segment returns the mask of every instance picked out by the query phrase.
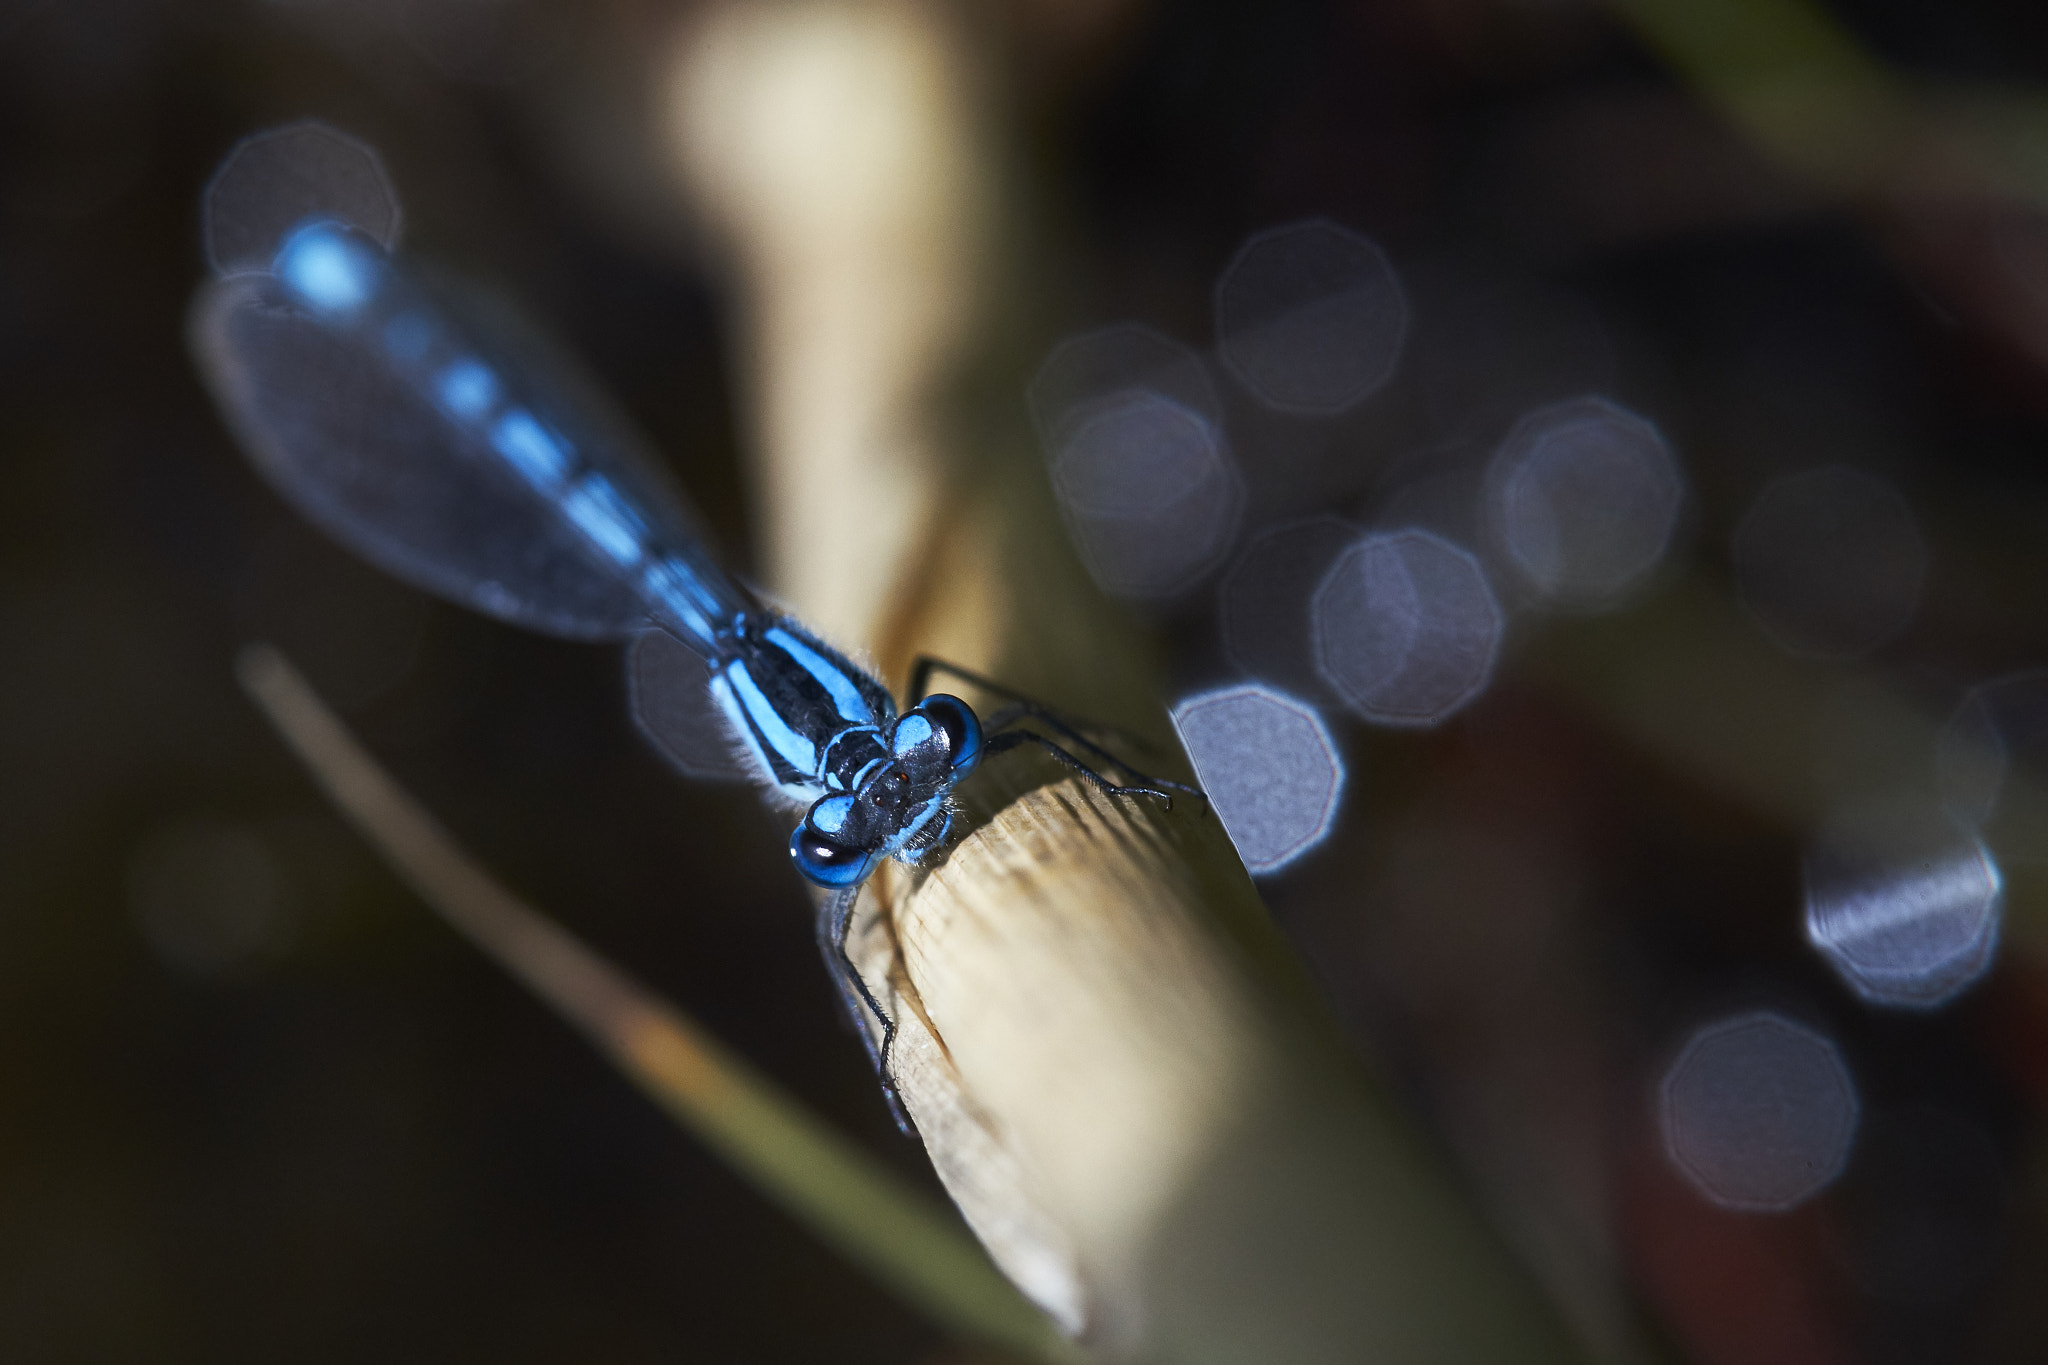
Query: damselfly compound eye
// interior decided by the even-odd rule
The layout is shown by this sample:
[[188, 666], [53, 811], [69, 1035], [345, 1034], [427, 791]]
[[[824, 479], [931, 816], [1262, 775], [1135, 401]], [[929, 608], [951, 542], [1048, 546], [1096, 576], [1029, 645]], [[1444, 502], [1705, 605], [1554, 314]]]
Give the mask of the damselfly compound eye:
[[799, 872], [813, 883], [830, 888], [842, 888], [856, 884], [866, 877], [874, 860], [873, 852], [848, 847], [816, 832], [806, 822], [793, 832], [790, 846], [791, 856]]

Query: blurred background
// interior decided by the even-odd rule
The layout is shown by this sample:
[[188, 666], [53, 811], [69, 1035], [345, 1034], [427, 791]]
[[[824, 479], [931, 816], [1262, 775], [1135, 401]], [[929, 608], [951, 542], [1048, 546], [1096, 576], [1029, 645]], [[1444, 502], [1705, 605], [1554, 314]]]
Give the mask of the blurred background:
[[[1597, 1359], [1706, 1362], [2026, 1361], [2048, 1351], [2048, 878], [2048, 218], [2048, 10], [1967, 0], [1367, 0], [1015, 0], [961, 11], [1005, 184], [1024, 340], [976, 383], [991, 420], [1032, 433], [1081, 561], [1161, 644], [1162, 688], [1225, 822], [1361, 1055], [1404, 1099]], [[11, 0], [0, 21], [0, 1350], [8, 1360], [967, 1359], [769, 1206], [419, 905], [326, 806], [232, 683], [236, 647], [274, 641], [485, 863], [914, 1179], [936, 1184], [892, 1124], [820, 972], [783, 825], [734, 789], [679, 781], [632, 731], [616, 649], [550, 642], [422, 598], [332, 546], [259, 482], [228, 438], [185, 355], [203, 183], [243, 134], [311, 115], [378, 147], [405, 200], [409, 246], [497, 282], [559, 333], [657, 440], [737, 564], [759, 563], [732, 297], [661, 122], [701, 12], [676, 4], [518, 0]]]

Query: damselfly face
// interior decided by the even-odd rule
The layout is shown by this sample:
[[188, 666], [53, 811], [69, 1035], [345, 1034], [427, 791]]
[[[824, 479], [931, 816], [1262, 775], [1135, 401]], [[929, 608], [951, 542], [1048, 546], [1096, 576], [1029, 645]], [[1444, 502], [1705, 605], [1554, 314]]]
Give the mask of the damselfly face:
[[791, 855], [800, 872], [814, 883], [833, 888], [851, 887], [867, 877], [880, 859], [909, 850], [929, 848], [943, 838], [950, 825], [946, 799], [957, 782], [977, 765], [984, 749], [980, 723], [967, 703], [947, 694], [933, 694], [898, 719], [887, 736], [889, 756], [864, 775], [853, 792], [824, 796], [815, 802], [791, 837]]

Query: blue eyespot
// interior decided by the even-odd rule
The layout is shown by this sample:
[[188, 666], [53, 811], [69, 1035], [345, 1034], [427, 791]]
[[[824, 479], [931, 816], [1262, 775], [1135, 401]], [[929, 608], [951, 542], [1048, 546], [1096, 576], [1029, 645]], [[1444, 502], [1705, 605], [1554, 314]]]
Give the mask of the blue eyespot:
[[790, 837], [791, 856], [799, 872], [813, 883], [830, 888], [839, 889], [859, 883], [868, 875], [878, 855], [876, 851], [856, 848], [833, 837], [844, 830], [854, 807], [855, 798], [851, 795], [832, 795], [817, 800]]
[[945, 736], [952, 770], [956, 777], [963, 777], [977, 765], [983, 753], [983, 733], [977, 717], [964, 701], [950, 694], [936, 693], [923, 698], [899, 726], [898, 733], [913, 718], [922, 717], [928, 725]]
[[823, 797], [815, 801], [807, 813], [804, 822], [806, 826], [825, 836], [837, 836], [842, 834], [854, 808], [855, 797], [849, 793]]
[[914, 710], [900, 718], [891, 738], [892, 752], [899, 758], [930, 742], [937, 731], [929, 719], [918, 711]]

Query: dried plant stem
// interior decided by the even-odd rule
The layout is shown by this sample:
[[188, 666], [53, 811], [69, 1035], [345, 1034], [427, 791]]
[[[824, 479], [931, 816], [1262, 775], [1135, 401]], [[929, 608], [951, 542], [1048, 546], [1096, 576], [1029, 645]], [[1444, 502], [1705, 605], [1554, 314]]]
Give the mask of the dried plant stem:
[[433, 908], [594, 1042], [636, 1085], [785, 1209], [932, 1318], [955, 1332], [1046, 1361], [1072, 1361], [1074, 1353], [1016, 1293], [949, 1217], [834, 1132], [687, 1018], [497, 884], [359, 745], [284, 657], [267, 646], [251, 645], [236, 664], [241, 682], [337, 806]]
[[[887, 867], [861, 896], [849, 952], [897, 1023], [893, 1076], [940, 1176], [999, 1265], [1069, 1331], [1112, 1358], [1281, 1364], [1346, 1360], [1524, 1362], [1568, 1355], [1557, 1320], [1433, 1158], [1328, 1040], [1221, 826], [1195, 802], [1107, 796], [1044, 756], [1020, 748], [995, 758], [962, 787], [957, 838], [929, 868]], [[914, 653], [937, 654], [1074, 713], [1165, 738], [1144, 638], [1092, 588], [1065, 544], [1042, 472], [1019, 438], [1023, 376], [1000, 352], [1022, 270], [1003, 260], [1003, 158], [985, 93], [992, 74], [962, 11], [918, 0], [740, 1], [710, 10], [677, 55], [670, 102], [679, 157], [700, 207], [729, 249], [765, 509], [771, 583], [804, 619], [903, 678]], [[945, 401], [975, 364], [1000, 371], [1000, 417]]]

